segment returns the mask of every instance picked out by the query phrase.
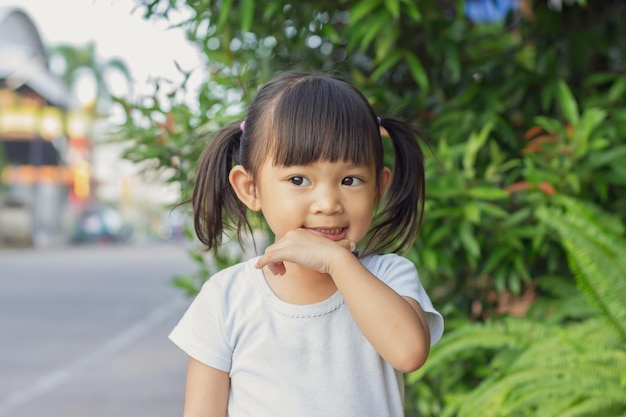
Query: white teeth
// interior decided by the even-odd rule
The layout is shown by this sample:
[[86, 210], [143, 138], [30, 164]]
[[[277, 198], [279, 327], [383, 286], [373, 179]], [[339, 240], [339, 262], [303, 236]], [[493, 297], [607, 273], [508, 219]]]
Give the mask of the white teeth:
[[320, 233], [335, 235], [339, 234], [342, 232], [343, 228], [337, 228], [327, 229], [315, 228], [312, 230], [314, 230]]

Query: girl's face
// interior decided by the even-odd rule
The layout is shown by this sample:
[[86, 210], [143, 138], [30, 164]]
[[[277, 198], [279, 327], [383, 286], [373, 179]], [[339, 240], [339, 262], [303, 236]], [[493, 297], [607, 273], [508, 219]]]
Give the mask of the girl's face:
[[317, 161], [306, 165], [288, 166], [274, 165], [270, 158], [261, 165], [255, 183], [250, 174], [240, 166], [233, 167], [230, 178], [231, 182], [240, 199], [252, 210], [262, 212], [277, 241], [288, 231], [302, 228], [336, 241], [344, 239], [357, 243], [365, 236], [371, 226], [375, 206], [391, 178], [391, 172], [387, 167], [380, 173], [378, 183], [374, 165], [356, 165], [343, 161]]

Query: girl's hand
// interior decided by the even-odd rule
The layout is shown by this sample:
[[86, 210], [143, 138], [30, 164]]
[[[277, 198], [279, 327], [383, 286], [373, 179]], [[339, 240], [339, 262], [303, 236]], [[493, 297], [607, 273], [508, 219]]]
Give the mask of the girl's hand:
[[338, 241], [334, 241], [304, 229], [297, 229], [288, 232], [280, 239], [273, 244], [266, 248], [265, 253], [261, 256], [257, 262], [256, 267], [260, 269], [267, 266], [274, 275], [284, 275], [286, 271], [284, 261], [297, 264], [303, 267], [323, 273], [330, 273], [332, 264], [339, 251], [355, 251], [355, 243], [345, 239]]

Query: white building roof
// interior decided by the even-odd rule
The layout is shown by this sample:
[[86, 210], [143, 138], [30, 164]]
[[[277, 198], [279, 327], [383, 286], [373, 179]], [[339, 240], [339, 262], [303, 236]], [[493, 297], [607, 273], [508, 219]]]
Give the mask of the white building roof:
[[31, 19], [25, 12], [17, 8], [0, 8], [0, 80], [4, 80], [10, 88], [15, 89], [25, 85], [54, 105], [63, 108], [76, 108], [76, 102], [66, 84], [50, 73], [48, 65], [48, 56], [38, 31]]

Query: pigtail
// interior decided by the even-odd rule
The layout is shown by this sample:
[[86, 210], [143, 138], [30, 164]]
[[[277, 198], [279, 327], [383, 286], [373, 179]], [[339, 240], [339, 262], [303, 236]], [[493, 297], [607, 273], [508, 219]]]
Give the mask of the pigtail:
[[193, 207], [195, 232], [200, 241], [206, 245], [209, 250], [216, 250], [222, 242], [222, 237], [225, 230], [236, 230], [240, 242], [241, 230], [251, 230], [246, 214], [246, 207], [237, 197], [229, 182], [229, 175], [237, 157], [242, 134], [239, 121], [226, 126], [217, 132], [204, 151], [199, 161], [191, 202]]
[[372, 248], [378, 251], [386, 251], [397, 252], [407, 250], [413, 243], [420, 229], [422, 220], [425, 196], [425, 180], [424, 155], [418, 141], [421, 137], [417, 128], [405, 122], [390, 118], [382, 118], [379, 123], [388, 133], [393, 145], [394, 153], [394, 162], [392, 179], [383, 199], [378, 216], [369, 236], [368, 244], [365, 249]]

